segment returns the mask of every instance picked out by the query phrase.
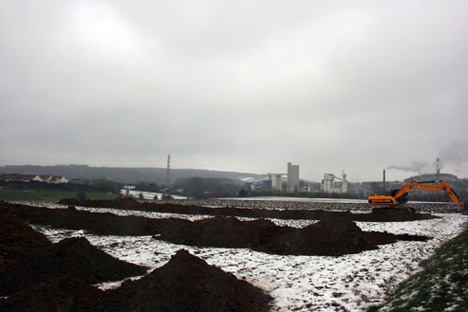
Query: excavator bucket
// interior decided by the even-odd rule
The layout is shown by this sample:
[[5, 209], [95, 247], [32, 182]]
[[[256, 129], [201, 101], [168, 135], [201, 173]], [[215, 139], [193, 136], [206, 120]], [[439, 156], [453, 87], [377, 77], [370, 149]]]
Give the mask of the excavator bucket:
[[465, 202], [463, 202], [462, 213], [464, 215], [468, 215], [468, 204]]

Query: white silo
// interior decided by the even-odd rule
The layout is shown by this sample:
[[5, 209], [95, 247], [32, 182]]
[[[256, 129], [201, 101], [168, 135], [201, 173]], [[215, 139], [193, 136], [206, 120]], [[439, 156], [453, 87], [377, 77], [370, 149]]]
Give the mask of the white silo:
[[332, 193], [334, 188], [334, 182], [335, 176], [336, 175], [327, 173], [328, 174], [324, 174], [323, 183], [323, 191], [326, 193]]

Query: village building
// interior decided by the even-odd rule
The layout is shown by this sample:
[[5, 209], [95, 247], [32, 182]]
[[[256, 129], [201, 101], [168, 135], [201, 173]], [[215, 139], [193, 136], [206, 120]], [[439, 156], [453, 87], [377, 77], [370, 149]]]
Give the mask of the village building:
[[69, 181], [70, 180], [65, 177], [61, 176], [45, 175], [23, 174], [13, 174], [8, 173], [4, 174], [0, 174], [0, 179], [9, 182], [9, 181], [28, 182], [34, 181], [38, 182], [53, 183], [68, 183]]

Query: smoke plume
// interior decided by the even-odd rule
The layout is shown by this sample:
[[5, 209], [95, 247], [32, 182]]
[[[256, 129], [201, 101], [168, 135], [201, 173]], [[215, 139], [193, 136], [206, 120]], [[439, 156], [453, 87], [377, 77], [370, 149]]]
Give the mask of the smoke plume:
[[[393, 169], [407, 171], [416, 172], [419, 174], [434, 173], [438, 170], [437, 169], [436, 161], [432, 162], [422, 161], [411, 161], [410, 164], [406, 165], [392, 165], [387, 167], [386, 169]], [[440, 170], [440, 165], [439, 168]]]
[[393, 169], [414, 172], [421, 174], [436, 173], [439, 169], [441, 172], [443, 168], [445, 168], [457, 176], [468, 176], [468, 141], [461, 141], [457, 142], [453, 142], [440, 150], [436, 158], [432, 161], [412, 161], [406, 165], [392, 165], [387, 167], [386, 169]]
[[439, 151], [439, 157], [441, 161], [441, 165], [448, 166], [456, 172], [453, 173], [458, 174], [466, 176], [468, 172], [468, 141], [459, 141], [457, 142], [453, 142], [444, 148]]

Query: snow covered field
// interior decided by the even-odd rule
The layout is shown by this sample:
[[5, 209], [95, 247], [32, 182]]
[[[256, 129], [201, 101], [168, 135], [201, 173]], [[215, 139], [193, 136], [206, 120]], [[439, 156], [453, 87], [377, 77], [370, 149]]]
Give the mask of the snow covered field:
[[[468, 217], [460, 214], [439, 214], [440, 219], [406, 222], [369, 223], [357, 222], [358, 227], [366, 231], [385, 231], [396, 234], [404, 233], [429, 236], [434, 238], [426, 242], [399, 242], [389, 245], [383, 245], [377, 250], [366, 251], [362, 253], [337, 257], [309, 256], [288, 256], [272, 255], [245, 249], [215, 248], [201, 248], [167, 243], [153, 239], [149, 236], [102, 236], [90, 235], [81, 231], [63, 230], [34, 226], [55, 242], [67, 237], [84, 236], [94, 245], [117, 258], [133, 263], [155, 268], [164, 265], [176, 251], [182, 248], [203, 259], [209, 264], [214, 265], [269, 292], [274, 299], [273, 311], [362, 311], [371, 305], [384, 301], [387, 295], [396, 285], [416, 272], [420, 261], [431, 256], [436, 248], [446, 241], [460, 233]], [[139, 215], [156, 218], [160, 218], [169, 216], [194, 220], [208, 216], [183, 215], [77, 207], [79, 209], [97, 212], [110, 212], [121, 215]], [[302, 227], [314, 221], [306, 220], [273, 220], [276, 224]], [[119, 282], [99, 285], [102, 289], [118, 286]]]

